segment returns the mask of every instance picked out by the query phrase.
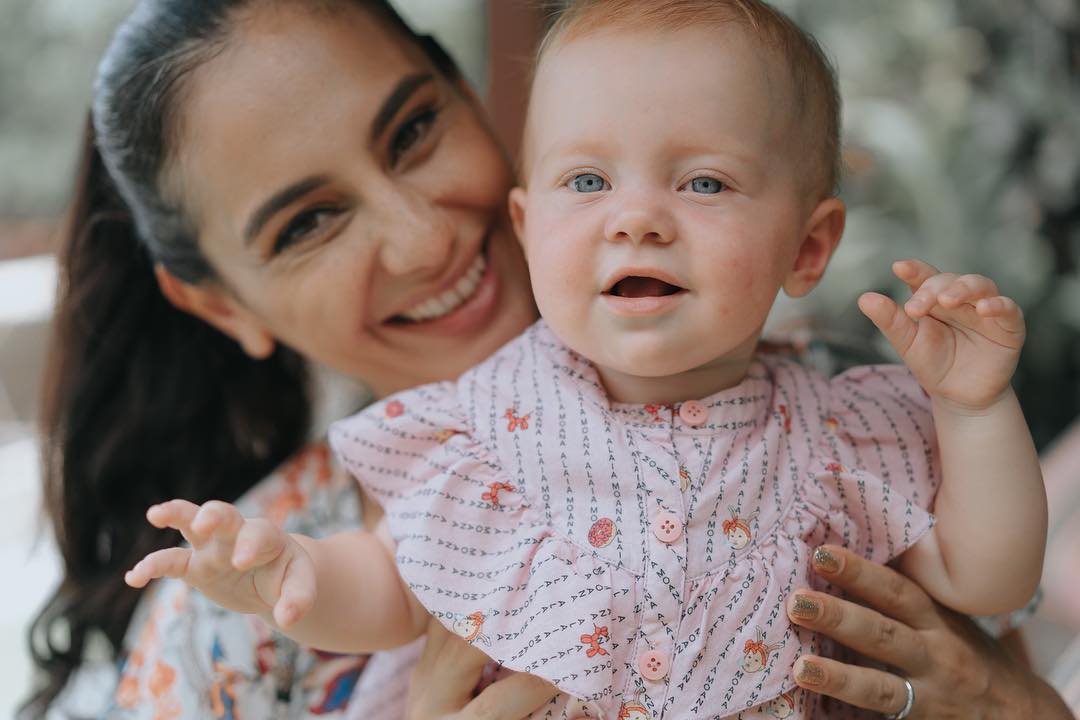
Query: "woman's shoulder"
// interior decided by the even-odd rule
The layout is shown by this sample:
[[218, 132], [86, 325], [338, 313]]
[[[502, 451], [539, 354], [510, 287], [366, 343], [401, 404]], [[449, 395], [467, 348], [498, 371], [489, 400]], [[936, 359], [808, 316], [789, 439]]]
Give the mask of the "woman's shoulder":
[[265, 517], [290, 532], [298, 532], [314, 536], [321, 536], [360, 525], [360, 510], [356, 485], [334, 458], [326, 440], [322, 439], [311, 443], [298, 451], [269, 476], [265, 477], [236, 501], [236, 505], [245, 516]]

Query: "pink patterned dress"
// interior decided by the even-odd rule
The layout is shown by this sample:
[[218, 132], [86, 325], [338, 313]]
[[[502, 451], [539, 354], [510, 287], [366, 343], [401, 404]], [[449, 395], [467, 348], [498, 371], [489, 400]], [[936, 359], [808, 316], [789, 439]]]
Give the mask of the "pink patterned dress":
[[808, 565], [813, 548], [823, 542], [840, 543], [880, 563], [900, 554], [933, 525], [929, 508], [940, 476], [928, 398], [906, 370], [896, 366], [863, 366], [830, 380], [778, 355], [758, 357], [741, 384], [706, 398], [672, 405], [622, 405], [607, 399], [593, 365], [564, 346], [542, 322], [456, 381], [429, 385], [394, 396], [332, 427], [329, 440], [349, 471], [385, 506], [401, 575], [432, 614], [508, 669], [543, 676], [564, 692], [533, 717], [646, 719], [821, 716], [817, 698], [797, 691], [789, 670], [798, 654], [817, 651], [817, 638], [788, 624], [783, 603], [792, 590], [811, 583]]

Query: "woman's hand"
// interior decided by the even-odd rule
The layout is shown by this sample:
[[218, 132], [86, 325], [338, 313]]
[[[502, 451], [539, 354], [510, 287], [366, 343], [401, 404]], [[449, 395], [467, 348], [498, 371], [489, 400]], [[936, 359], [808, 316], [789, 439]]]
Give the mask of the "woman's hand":
[[824, 546], [814, 554], [813, 569], [832, 584], [868, 604], [870, 608], [811, 590], [798, 590], [788, 602], [788, 614], [792, 622], [828, 636], [852, 650], [896, 668], [895, 674], [806, 655], [795, 662], [795, 679], [800, 686], [859, 707], [883, 713], [897, 713], [904, 707], [907, 696], [903, 678], [910, 679], [916, 697], [909, 719], [1026, 720], [1033, 718], [1072, 720], [1073, 715], [1054, 691], [966, 618], [935, 603], [918, 585], [895, 571], [839, 548]]
[[473, 699], [473, 693], [490, 658], [458, 636], [451, 633], [434, 617], [429, 623], [424, 650], [411, 676], [406, 716], [409, 720], [520, 720], [551, 700], [558, 692], [551, 684], [533, 675], [518, 673], [493, 683]]

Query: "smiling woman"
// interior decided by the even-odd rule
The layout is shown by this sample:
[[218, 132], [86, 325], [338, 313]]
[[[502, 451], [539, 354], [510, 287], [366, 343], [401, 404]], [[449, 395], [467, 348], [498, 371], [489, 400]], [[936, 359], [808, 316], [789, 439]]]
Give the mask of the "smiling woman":
[[[147, 551], [178, 542], [144, 523], [144, 508], [167, 497], [231, 499], [294, 530], [325, 534], [375, 520], [377, 508], [360, 502], [354, 485], [328, 461], [323, 444], [301, 453], [309, 427], [308, 360], [321, 363], [368, 384], [378, 394], [460, 374], [523, 329], [536, 317], [523, 262], [504, 207], [511, 171], [469, 87], [434, 41], [414, 35], [385, 3], [373, 0], [300, 2], [144, 0], [114, 38], [95, 85], [93, 124], [61, 261], [65, 290], [59, 302], [45, 430], [46, 498], [64, 561], [64, 581], [32, 630], [35, 659], [49, 678], [26, 714], [76, 712], [109, 705], [109, 717], [208, 716], [225, 708], [252, 717], [321, 715], [343, 712], [364, 660], [315, 654], [240, 616], [221, 613], [174, 582], [157, 583], [135, 614], [140, 595], [123, 587], [122, 572]], [[370, 665], [361, 684], [391, 678], [380, 697], [401, 712], [407, 658]], [[456, 684], [442, 696], [467, 699], [484, 662], [474, 656], [455, 661]], [[86, 655], [99, 633], [126, 663], [120, 679]]]
[[[182, 177], [176, 181], [200, 235], [199, 246], [221, 282], [210, 286], [170, 282], [168, 263], [159, 272], [167, 297], [240, 340], [250, 355], [269, 355], [276, 340], [305, 350], [305, 355], [367, 381], [378, 395], [462, 371], [468, 364], [452, 365], [462, 341], [485, 353], [495, 350], [521, 320], [528, 300], [504, 300], [521, 295], [503, 286], [509, 272], [522, 271], [505, 219], [505, 191], [511, 180], [505, 158], [491, 142], [468, 91], [461, 83], [422, 68], [419, 49], [391, 42], [355, 43], [357, 33], [373, 34], [375, 20], [355, 11], [330, 24], [320, 15], [283, 8], [250, 17], [237, 29], [235, 40], [188, 80], [190, 99], [177, 121], [183, 132], [199, 141], [186, 146], [176, 165]], [[435, 320], [435, 302], [459, 283], [479, 260], [493, 266], [470, 302]], [[279, 131], [285, 117], [295, 132]], [[512, 310], [494, 317], [498, 304]]]

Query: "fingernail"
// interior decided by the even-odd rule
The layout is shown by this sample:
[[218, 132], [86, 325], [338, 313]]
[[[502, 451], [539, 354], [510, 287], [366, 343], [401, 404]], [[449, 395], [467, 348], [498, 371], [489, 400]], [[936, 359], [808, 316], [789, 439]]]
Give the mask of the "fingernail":
[[798, 682], [805, 685], [816, 686], [824, 685], [825, 681], [825, 672], [822, 667], [810, 661], [802, 660], [801, 665], [796, 676]]
[[791, 608], [791, 615], [796, 618], [807, 620], [815, 620], [819, 615], [821, 611], [821, 605], [815, 600], [807, 596], [797, 594]]
[[824, 547], [819, 547], [814, 551], [813, 562], [814, 566], [820, 571], [826, 574], [835, 574], [839, 572], [841, 567], [840, 559], [828, 549]]

